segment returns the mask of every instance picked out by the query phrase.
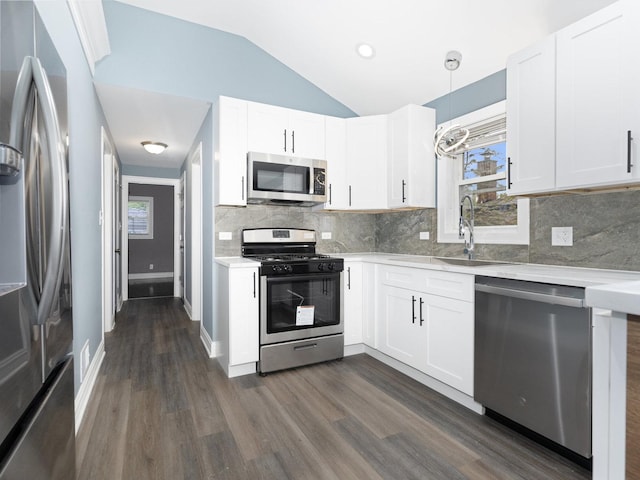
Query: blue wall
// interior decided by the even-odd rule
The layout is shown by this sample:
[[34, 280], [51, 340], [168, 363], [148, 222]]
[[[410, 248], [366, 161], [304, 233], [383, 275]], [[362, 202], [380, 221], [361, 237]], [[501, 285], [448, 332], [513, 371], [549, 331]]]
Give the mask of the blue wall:
[[80, 351], [85, 342], [89, 340], [91, 359], [102, 340], [102, 318], [101, 227], [98, 221], [98, 215], [101, 208], [101, 126], [106, 123], [94, 89], [91, 73], [81, 47], [71, 15], [65, 2], [35, 1], [37, 8], [67, 70], [68, 116], [70, 142], [69, 149], [70, 213], [72, 259], [74, 336], [73, 347], [75, 356], [75, 386], [77, 394], [80, 385], [79, 358]]
[[179, 179], [181, 172], [180, 168], [171, 168], [149, 167], [134, 165], [129, 165], [123, 164], [121, 170], [121, 175], [132, 176], [141, 176], [174, 179]]
[[242, 37], [162, 15], [113, 1], [103, 2], [111, 46], [112, 54], [101, 61], [96, 68], [96, 81], [209, 101], [213, 104], [219, 95], [223, 95], [342, 117], [356, 116], [353, 112], [317, 87], [249, 41]]
[[506, 70], [502, 70], [475, 82], [452, 92], [450, 96], [449, 94], [440, 97], [424, 105], [436, 109], [436, 124], [438, 124], [482, 108], [506, 99]]

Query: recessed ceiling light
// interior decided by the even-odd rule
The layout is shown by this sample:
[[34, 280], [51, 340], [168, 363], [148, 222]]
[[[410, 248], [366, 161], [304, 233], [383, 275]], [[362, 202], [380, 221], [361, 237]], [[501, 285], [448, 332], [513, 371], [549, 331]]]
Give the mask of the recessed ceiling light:
[[375, 55], [375, 49], [369, 44], [365, 43], [361, 43], [357, 45], [356, 50], [359, 56], [360, 56], [365, 59], [370, 59], [374, 57]]
[[159, 142], [144, 141], [140, 143], [146, 151], [153, 154], [160, 154], [164, 152], [164, 151], [168, 146], [167, 144]]

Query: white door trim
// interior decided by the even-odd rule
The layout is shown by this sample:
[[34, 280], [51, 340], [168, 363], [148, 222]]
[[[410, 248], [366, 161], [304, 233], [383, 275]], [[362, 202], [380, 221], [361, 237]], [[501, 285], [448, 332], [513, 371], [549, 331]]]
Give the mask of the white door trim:
[[191, 319], [199, 322], [202, 318], [202, 179], [201, 171], [202, 161], [202, 143], [199, 143], [197, 147], [189, 159], [191, 170], [191, 200], [190, 204], [191, 210], [191, 263], [190, 267], [191, 275]]
[[179, 280], [176, 274], [179, 268], [180, 249], [179, 248], [179, 234], [180, 230], [179, 219], [179, 179], [174, 179], [154, 177], [136, 176], [122, 175], [122, 198], [121, 202], [122, 208], [122, 266], [121, 270], [122, 274], [122, 281], [121, 285], [123, 300], [128, 300], [128, 214], [128, 200], [129, 184], [169, 185], [173, 187], [174, 195], [174, 258], [173, 262], [174, 280], [174, 296], [179, 296]]
[[114, 253], [112, 224], [113, 212], [113, 176], [114, 150], [105, 128], [101, 126], [101, 166], [102, 188], [101, 208], [99, 221], [101, 226], [102, 234], [101, 256], [102, 260], [102, 331], [104, 340], [104, 332], [110, 332], [114, 327], [114, 314], [112, 310], [113, 298], [113, 271]]

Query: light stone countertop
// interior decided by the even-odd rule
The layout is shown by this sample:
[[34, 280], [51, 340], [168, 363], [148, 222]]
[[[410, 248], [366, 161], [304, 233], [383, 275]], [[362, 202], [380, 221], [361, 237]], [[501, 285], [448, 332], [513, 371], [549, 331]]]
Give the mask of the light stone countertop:
[[[565, 285], [585, 287], [586, 306], [608, 309], [626, 313], [640, 314], [640, 272], [537, 264], [507, 263], [497, 263], [488, 265], [472, 266], [432, 263], [432, 257], [426, 256], [378, 253], [342, 253], [332, 255], [351, 260], [382, 264], [446, 271], [460, 273]], [[258, 262], [240, 257], [216, 257], [215, 262], [231, 268], [245, 268], [258, 266]]]

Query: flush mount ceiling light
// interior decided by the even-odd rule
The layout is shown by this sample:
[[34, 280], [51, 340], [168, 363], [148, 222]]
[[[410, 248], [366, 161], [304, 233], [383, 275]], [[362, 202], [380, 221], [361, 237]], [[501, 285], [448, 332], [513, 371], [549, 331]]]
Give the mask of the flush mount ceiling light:
[[374, 57], [375, 55], [375, 49], [369, 44], [365, 43], [361, 43], [356, 46], [356, 50], [359, 56], [360, 56], [365, 59], [370, 59]]
[[160, 154], [164, 152], [164, 151], [168, 146], [167, 144], [159, 142], [144, 141], [140, 143], [146, 151], [153, 154]]

